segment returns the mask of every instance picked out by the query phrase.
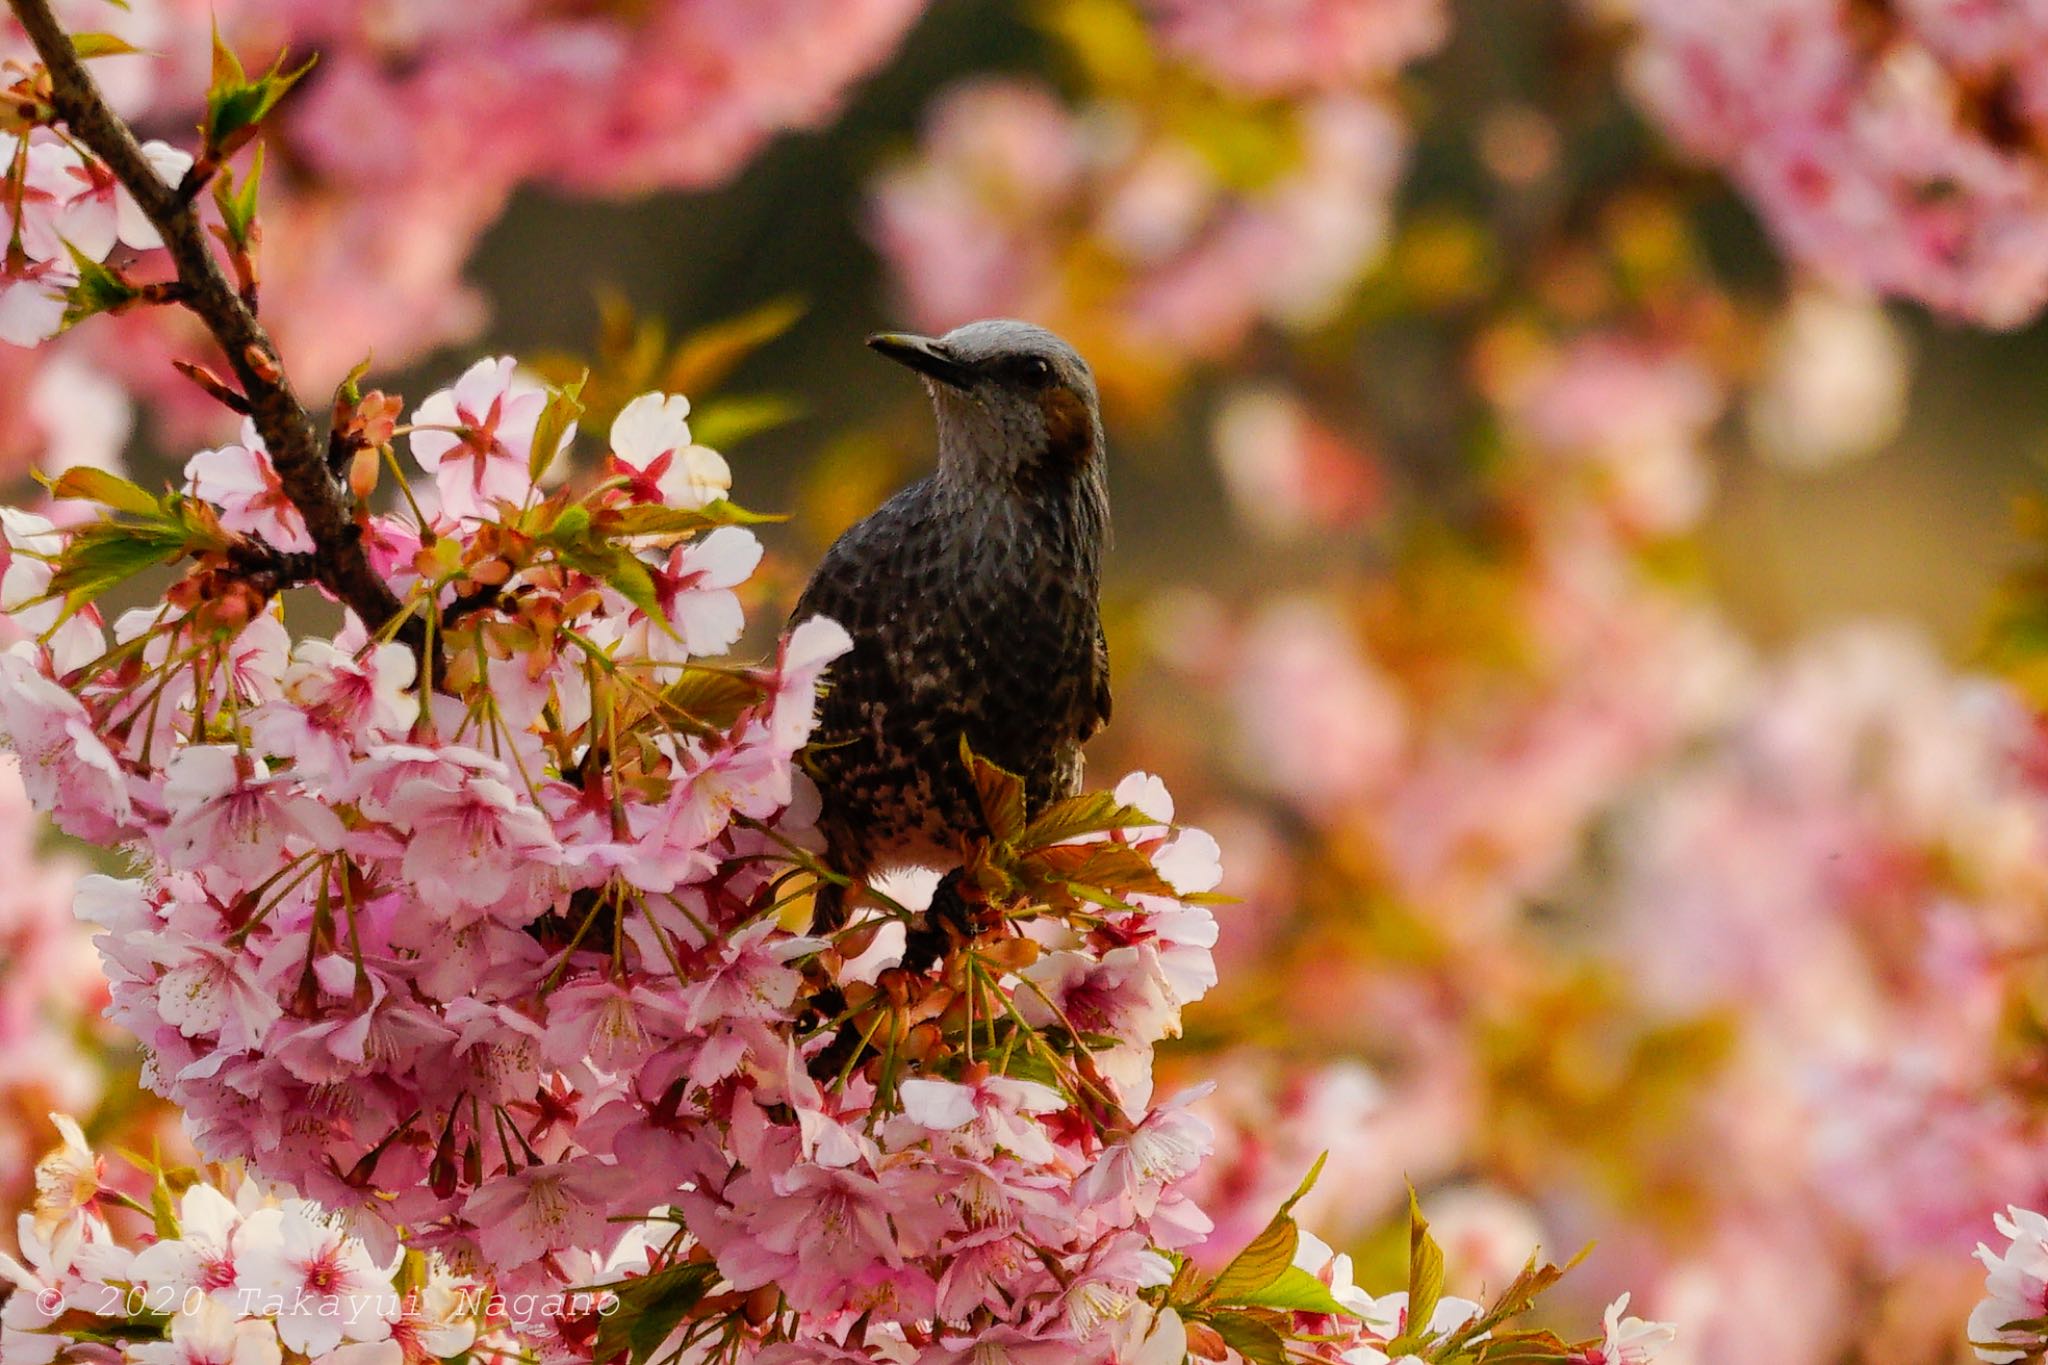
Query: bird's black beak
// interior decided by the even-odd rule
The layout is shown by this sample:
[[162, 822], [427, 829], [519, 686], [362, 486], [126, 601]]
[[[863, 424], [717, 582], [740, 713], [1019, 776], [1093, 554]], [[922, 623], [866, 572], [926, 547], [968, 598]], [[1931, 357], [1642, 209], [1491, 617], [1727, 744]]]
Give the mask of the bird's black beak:
[[881, 333], [868, 337], [866, 345], [887, 357], [942, 383], [964, 390], [973, 385], [974, 371], [954, 358], [941, 343], [930, 338], [905, 333]]

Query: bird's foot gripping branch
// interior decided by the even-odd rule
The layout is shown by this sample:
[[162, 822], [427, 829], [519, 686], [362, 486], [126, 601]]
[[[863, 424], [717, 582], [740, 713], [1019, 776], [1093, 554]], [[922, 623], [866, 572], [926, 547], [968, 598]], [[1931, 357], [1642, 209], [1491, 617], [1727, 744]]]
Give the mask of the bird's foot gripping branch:
[[[648, 393], [618, 412], [601, 462], [576, 461], [577, 393], [527, 382], [510, 359], [486, 360], [416, 406], [346, 384], [319, 440], [254, 323], [254, 177], [213, 199], [234, 287], [196, 227], [195, 204], [288, 81], [221, 62], [204, 141], [174, 185], [140, 162], [42, 4], [14, 0], [48, 67], [14, 75], [8, 300], [33, 303], [61, 284], [69, 317], [162, 299], [194, 307], [226, 350], [235, 383], [191, 370], [248, 422], [238, 442], [193, 455], [180, 488], [158, 491], [85, 469], [53, 480], [67, 523], [6, 509], [0, 602], [20, 637], [0, 659], [0, 717], [36, 801], [74, 836], [129, 852], [138, 875], [87, 879], [78, 910], [98, 926], [117, 1017], [148, 1049], [147, 1084], [181, 1104], [204, 1153], [296, 1191], [279, 1207], [196, 1172], [162, 1172], [137, 1228], [75, 1140], [51, 1159], [0, 1325], [0, 1359], [197, 1360], [417, 1361], [473, 1348], [481, 1356], [634, 1361], [1027, 1361], [1640, 1359], [1657, 1333], [1612, 1314], [1605, 1337], [1575, 1347], [1512, 1322], [1556, 1272], [1537, 1266], [1485, 1306], [1444, 1297], [1441, 1260], [1418, 1217], [1407, 1286], [1375, 1299], [1282, 1209], [1261, 1238], [1210, 1273], [1189, 1255], [1208, 1227], [1184, 1191], [1208, 1144], [1189, 1098], [1151, 1102], [1151, 1050], [1210, 983], [1216, 851], [1147, 779], [1026, 815], [1014, 778], [974, 764], [989, 839], [957, 882], [962, 908], [939, 925], [885, 901], [854, 922], [814, 933], [804, 907], [831, 874], [813, 855], [813, 795], [795, 764], [846, 633], [825, 618], [801, 622], [762, 669], [713, 663], [740, 635], [739, 588], [760, 555], [718, 454], [692, 442], [682, 398]], [[56, 265], [22, 169], [44, 158], [74, 158], [87, 185], [124, 185], [169, 247], [177, 278], [153, 288], [75, 251]], [[282, 595], [305, 584], [340, 599], [340, 627], [310, 632]], [[381, 470], [398, 486], [388, 513], [367, 505]], [[890, 944], [897, 925], [922, 937], [910, 967]]]

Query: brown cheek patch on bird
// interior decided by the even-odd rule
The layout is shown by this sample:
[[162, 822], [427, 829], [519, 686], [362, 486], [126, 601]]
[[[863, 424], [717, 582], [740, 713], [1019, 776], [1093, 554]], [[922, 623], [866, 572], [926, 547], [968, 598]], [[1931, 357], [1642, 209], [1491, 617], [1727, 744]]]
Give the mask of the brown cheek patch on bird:
[[1047, 438], [1046, 464], [1063, 470], [1077, 468], [1086, 462], [1093, 453], [1094, 423], [1086, 403], [1070, 389], [1056, 388], [1047, 392], [1040, 401]]

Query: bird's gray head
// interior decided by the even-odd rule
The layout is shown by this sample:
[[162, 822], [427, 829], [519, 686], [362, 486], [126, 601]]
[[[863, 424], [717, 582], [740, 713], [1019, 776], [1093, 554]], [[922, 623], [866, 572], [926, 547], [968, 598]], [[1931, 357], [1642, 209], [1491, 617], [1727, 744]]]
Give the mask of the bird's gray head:
[[1085, 360], [1065, 341], [1041, 327], [1015, 320], [985, 320], [967, 324], [936, 338], [889, 332], [868, 338], [869, 347], [923, 374], [937, 413], [941, 475], [983, 483], [1004, 482], [1036, 487], [1058, 487], [1101, 478], [1103, 442], [1095, 381]]

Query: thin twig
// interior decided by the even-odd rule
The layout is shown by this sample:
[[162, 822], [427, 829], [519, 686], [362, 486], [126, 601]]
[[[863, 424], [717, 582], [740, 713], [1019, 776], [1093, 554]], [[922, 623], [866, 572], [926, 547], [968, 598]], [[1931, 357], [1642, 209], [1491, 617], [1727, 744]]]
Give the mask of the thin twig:
[[[178, 301], [200, 319], [222, 349], [289, 499], [304, 519], [315, 545], [317, 580], [355, 612], [373, 634], [401, 610], [401, 603], [370, 567], [348, 489], [327, 469], [324, 441], [291, 386], [269, 336], [213, 255], [186, 187], [165, 185], [146, 159], [131, 129], [110, 108], [45, 0], [8, 0], [49, 74], [54, 108], [73, 136], [93, 152], [129, 192], [163, 239], [181, 286]], [[415, 617], [398, 632], [417, 650], [425, 644], [425, 624]]]

